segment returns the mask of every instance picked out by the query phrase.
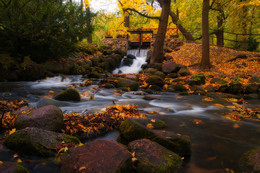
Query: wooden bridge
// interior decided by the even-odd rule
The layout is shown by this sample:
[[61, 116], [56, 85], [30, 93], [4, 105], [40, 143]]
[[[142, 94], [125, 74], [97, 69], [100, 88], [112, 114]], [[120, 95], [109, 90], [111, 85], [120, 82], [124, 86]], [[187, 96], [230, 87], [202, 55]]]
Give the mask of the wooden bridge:
[[[133, 29], [128, 29], [127, 32], [124, 33], [124, 38], [128, 39], [129, 46], [132, 48], [150, 47], [150, 44], [153, 38], [155, 38], [158, 30], [158, 28], [139, 28], [135, 29], [131, 28]], [[178, 29], [177, 27], [175, 28], [167, 28], [166, 36], [166, 40], [167, 38], [176, 37], [178, 34]]]

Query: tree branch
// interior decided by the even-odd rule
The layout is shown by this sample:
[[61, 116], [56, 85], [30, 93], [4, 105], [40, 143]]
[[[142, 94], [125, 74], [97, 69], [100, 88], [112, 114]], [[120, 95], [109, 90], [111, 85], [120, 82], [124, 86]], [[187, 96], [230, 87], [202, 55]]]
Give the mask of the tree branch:
[[150, 16], [146, 14], [140, 12], [132, 8], [124, 8], [126, 9], [122, 9], [126, 11], [131, 11], [136, 13], [144, 17], [151, 19], [155, 19], [159, 20], [161, 18], [157, 16]]

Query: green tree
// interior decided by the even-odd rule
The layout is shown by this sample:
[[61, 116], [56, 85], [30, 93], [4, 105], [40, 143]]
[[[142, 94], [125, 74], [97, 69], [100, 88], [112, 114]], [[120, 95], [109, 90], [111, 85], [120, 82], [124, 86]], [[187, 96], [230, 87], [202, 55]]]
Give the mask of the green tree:
[[13, 56], [22, 58], [25, 56], [30, 56], [32, 60], [38, 61], [44, 61], [50, 58], [54, 58], [67, 55], [71, 50], [73, 46], [72, 45], [83, 38], [89, 35], [92, 31], [92, 27], [86, 24], [87, 19], [91, 17], [90, 13], [82, 10], [82, 6], [69, 2], [64, 3], [60, 0], [52, 1], [54, 0], [0, 0], [0, 45], [2, 50], [6, 50], [11, 52]]

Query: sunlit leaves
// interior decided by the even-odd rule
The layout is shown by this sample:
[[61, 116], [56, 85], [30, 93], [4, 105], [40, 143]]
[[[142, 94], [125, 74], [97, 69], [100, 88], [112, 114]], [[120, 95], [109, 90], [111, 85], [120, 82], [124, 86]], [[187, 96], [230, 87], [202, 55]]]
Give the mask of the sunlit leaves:
[[140, 114], [138, 110], [137, 111], [137, 106], [123, 105], [117, 105], [115, 106], [110, 106], [106, 108], [106, 110], [100, 113], [82, 115], [78, 113], [64, 114], [65, 123], [63, 131], [63, 132], [68, 134], [75, 135], [83, 134], [85, 138], [89, 137], [93, 137], [96, 136], [100, 134], [106, 133], [114, 129], [118, 129], [121, 122], [127, 118], [145, 118], [145, 114]]

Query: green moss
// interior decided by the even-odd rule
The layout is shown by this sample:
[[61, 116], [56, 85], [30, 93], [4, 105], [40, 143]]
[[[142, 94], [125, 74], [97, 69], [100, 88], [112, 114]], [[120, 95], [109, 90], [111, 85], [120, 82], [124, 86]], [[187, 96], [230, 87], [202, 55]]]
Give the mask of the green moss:
[[96, 78], [97, 79], [102, 77], [100, 73], [96, 72], [90, 72], [88, 75], [89, 78]]
[[177, 83], [176, 85], [173, 85], [173, 90], [175, 91], [182, 92], [187, 91], [187, 88], [182, 85], [181, 83]]
[[142, 125], [136, 122], [132, 119], [127, 119], [121, 123], [119, 130], [120, 132], [119, 138], [117, 140], [123, 144], [127, 144], [132, 141], [144, 138], [150, 139], [152, 141], [156, 142], [161, 145], [170, 150], [182, 156], [187, 157], [190, 155], [190, 141], [185, 138], [178, 137], [176, 136], [171, 138], [171, 140], [168, 139], [164, 137], [159, 136], [153, 132]]
[[158, 70], [155, 74], [154, 72], [154, 75], [159, 76], [159, 77], [164, 79], [165, 78], [165, 74], [163, 72], [159, 71]]
[[79, 90], [73, 89], [68, 89], [66, 90], [61, 92], [55, 97], [54, 98], [54, 99], [64, 101], [79, 101], [81, 100], [80, 95], [78, 91]]
[[152, 76], [149, 78], [148, 78], [146, 82], [150, 85], [156, 85], [160, 87], [162, 87], [164, 84], [163, 79], [161, 77], [154, 75]]
[[260, 171], [260, 169], [258, 165], [257, 167], [257, 162], [259, 162], [259, 158], [257, 158], [257, 154], [258, 156], [260, 152], [260, 148], [256, 148], [258, 149], [254, 149], [249, 151], [242, 155], [242, 156], [239, 161], [239, 167], [241, 172], [246, 172], [259, 173]]
[[123, 88], [123, 87], [130, 88], [130, 90], [135, 91], [137, 91], [139, 88], [139, 83], [133, 80], [127, 79], [119, 79], [118, 83], [118, 87]]
[[116, 87], [112, 84], [108, 83], [106, 83], [104, 87], [104, 88], [111, 89], [109, 88], [114, 88]]
[[63, 142], [64, 141], [66, 143], [70, 143], [79, 144], [80, 142], [80, 140], [76, 137], [70, 135], [64, 134], [62, 134], [62, 136], [63, 138], [58, 140], [59, 139], [57, 139], [59, 142]]
[[194, 84], [197, 85], [205, 84], [205, 82], [206, 78], [204, 74], [200, 73], [198, 74], [196, 74], [191, 77], [193, 78], [191, 78]]
[[20, 165], [17, 165], [17, 167], [14, 173], [30, 173], [27, 169]]

